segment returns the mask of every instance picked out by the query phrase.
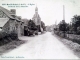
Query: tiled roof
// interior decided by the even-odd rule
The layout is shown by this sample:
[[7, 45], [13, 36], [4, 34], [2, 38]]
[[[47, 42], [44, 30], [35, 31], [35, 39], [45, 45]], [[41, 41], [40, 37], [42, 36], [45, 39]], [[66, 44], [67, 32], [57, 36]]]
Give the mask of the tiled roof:
[[8, 10], [0, 6], [0, 10], [1, 10], [10, 18], [14, 19], [10, 14], [12, 13]]
[[8, 18], [0, 18], [0, 27], [2, 27], [10, 20]]
[[[16, 15], [15, 16], [15, 17], [12, 16], [10, 11], [5, 8], [0, 6], [0, 10], [2, 10], [9, 18], [14, 19], [18, 21], [20, 21]], [[22, 22], [22, 21], [21, 20], [21, 22]]]
[[0, 6], [0, 10], [2, 10], [9, 18], [18, 20], [19, 21], [20, 21], [15, 14], [15, 17], [12, 16], [10, 11], [5, 8]]

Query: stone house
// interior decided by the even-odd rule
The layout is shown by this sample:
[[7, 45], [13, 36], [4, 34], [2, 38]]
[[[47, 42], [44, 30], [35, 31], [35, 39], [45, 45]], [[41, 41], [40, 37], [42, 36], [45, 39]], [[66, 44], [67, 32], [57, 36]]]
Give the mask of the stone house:
[[2, 29], [2, 31], [6, 31], [4, 32], [9, 33], [14, 32], [18, 34], [18, 36], [23, 35], [24, 34], [23, 29], [24, 31], [24, 23], [21, 19], [21, 17], [17, 16], [16, 15], [16, 10], [15, 9], [11, 9], [10, 11], [0, 6], [0, 29]]

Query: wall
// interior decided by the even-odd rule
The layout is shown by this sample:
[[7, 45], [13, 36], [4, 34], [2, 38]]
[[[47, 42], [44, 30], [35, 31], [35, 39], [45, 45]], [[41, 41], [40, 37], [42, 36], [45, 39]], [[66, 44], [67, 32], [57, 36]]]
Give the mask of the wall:
[[15, 32], [15, 27], [16, 29], [15, 24], [15, 20], [9, 20], [10, 28], [10, 32], [14, 32], [13, 31]]
[[9, 21], [3, 26], [2, 30], [6, 32], [7, 33], [9, 33], [10, 25], [9, 26]]

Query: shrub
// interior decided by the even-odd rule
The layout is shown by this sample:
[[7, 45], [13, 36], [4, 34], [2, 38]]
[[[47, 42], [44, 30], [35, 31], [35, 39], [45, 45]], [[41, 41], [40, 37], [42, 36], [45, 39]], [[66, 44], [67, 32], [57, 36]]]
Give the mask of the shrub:
[[5, 38], [3, 37], [7, 36], [7, 33], [2, 31], [0, 31], [0, 39]]
[[0, 46], [8, 43], [14, 40], [18, 40], [18, 37], [16, 33], [13, 33], [9, 34], [5, 32], [0, 32]]
[[14, 40], [17, 39], [18, 39], [18, 35], [16, 33], [13, 33], [9, 34], [9, 37]]

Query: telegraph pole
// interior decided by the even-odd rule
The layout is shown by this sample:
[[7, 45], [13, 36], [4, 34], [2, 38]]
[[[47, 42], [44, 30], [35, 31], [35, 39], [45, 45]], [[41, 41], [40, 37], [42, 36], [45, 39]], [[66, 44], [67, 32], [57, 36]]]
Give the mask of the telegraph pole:
[[65, 6], [63, 4], [63, 20], [65, 20]]
[[65, 6], [63, 4], [63, 19], [64, 23], [63, 21], [64, 27], [64, 32], [63, 30], [64, 36], [65, 38], [65, 32], [66, 28], [65, 23]]

